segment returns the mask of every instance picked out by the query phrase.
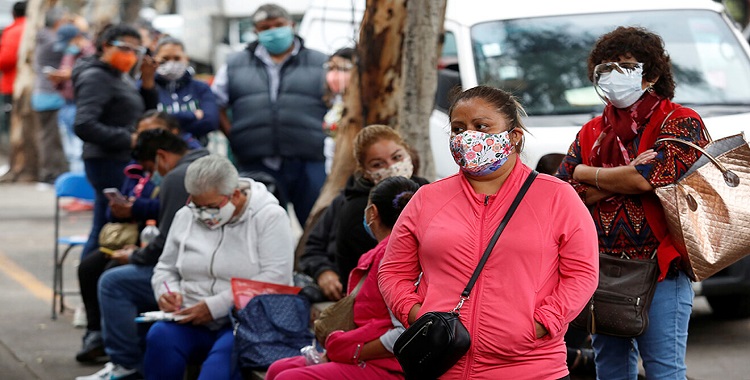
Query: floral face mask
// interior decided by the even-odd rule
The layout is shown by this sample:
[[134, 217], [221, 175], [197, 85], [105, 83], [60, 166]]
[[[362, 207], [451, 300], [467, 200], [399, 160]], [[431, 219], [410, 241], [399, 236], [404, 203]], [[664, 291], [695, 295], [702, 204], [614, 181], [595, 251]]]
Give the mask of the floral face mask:
[[513, 145], [510, 139], [510, 134], [511, 130], [496, 134], [492, 134], [476, 131], [468, 131], [455, 135], [450, 138], [450, 149], [454, 160], [463, 171], [474, 176], [484, 176], [493, 173], [503, 165], [513, 151]]
[[374, 184], [377, 184], [383, 180], [387, 178], [397, 176], [401, 176], [407, 178], [411, 178], [413, 171], [413, 164], [410, 157], [407, 154], [402, 161], [397, 162], [386, 168], [382, 168], [377, 170], [368, 172], [369, 175]]

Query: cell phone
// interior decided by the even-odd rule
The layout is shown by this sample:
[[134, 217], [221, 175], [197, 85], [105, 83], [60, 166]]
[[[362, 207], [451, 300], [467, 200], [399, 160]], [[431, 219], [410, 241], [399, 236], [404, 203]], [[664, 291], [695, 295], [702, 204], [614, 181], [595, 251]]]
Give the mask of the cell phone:
[[103, 190], [103, 194], [111, 201], [115, 203], [126, 204], [128, 203], [127, 198], [116, 188], [106, 188]]

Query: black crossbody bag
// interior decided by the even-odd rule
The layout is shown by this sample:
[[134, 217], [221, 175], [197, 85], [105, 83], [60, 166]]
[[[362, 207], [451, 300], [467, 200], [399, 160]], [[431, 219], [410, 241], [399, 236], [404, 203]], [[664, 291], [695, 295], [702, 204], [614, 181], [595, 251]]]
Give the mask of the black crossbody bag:
[[475, 283], [499, 237], [527, 191], [538, 174], [532, 170], [519, 191], [509, 209], [495, 232], [469, 282], [461, 294], [459, 302], [455, 308], [448, 312], [440, 312], [432, 311], [424, 314], [399, 336], [394, 346], [394, 353], [403, 369], [406, 379], [436, 379], [456, 364], [466, 353], [470, 349], [471, 341], [470, 334], [460, 320], [460, 309], [468, 298]]

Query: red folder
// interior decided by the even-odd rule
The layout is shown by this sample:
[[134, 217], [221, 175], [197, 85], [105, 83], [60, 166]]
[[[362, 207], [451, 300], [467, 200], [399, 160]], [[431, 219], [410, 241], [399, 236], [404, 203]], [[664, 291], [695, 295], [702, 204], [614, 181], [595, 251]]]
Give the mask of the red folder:
[[298, 287], [290, 286], [239, 278], [232, 278], [231, 283], [234, 301], [235, 306], [238, 310], [244, 308], [251, 298], [257, 295], [264, 294], [298, 294], [302, 288]]

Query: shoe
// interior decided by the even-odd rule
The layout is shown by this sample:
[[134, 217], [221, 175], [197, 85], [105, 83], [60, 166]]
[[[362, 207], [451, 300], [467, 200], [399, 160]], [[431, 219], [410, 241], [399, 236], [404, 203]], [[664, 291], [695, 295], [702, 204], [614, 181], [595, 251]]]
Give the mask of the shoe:
[[83, 328], [87, 327], [88, 323], [87, 322], [87, 318], [85, 308], [83, 304], [80, 304], [76, 307], [72, 322], [72, 325], [77, 328]]
[[83, 363], [97, 363], [107, 361], [107, 356], [104, 349], [102, 336], [100, 331], [92, 331], [88, 330], [83, 338], [83, 343], [82, 348], [76, 355], [76, 361]]
[[105, 364], [103, 369], [91, 375], [76, 377], [76, 380], [135, 380], [141, 378], [136, 369], [128, 369], [120, 365], [109, 362]]

